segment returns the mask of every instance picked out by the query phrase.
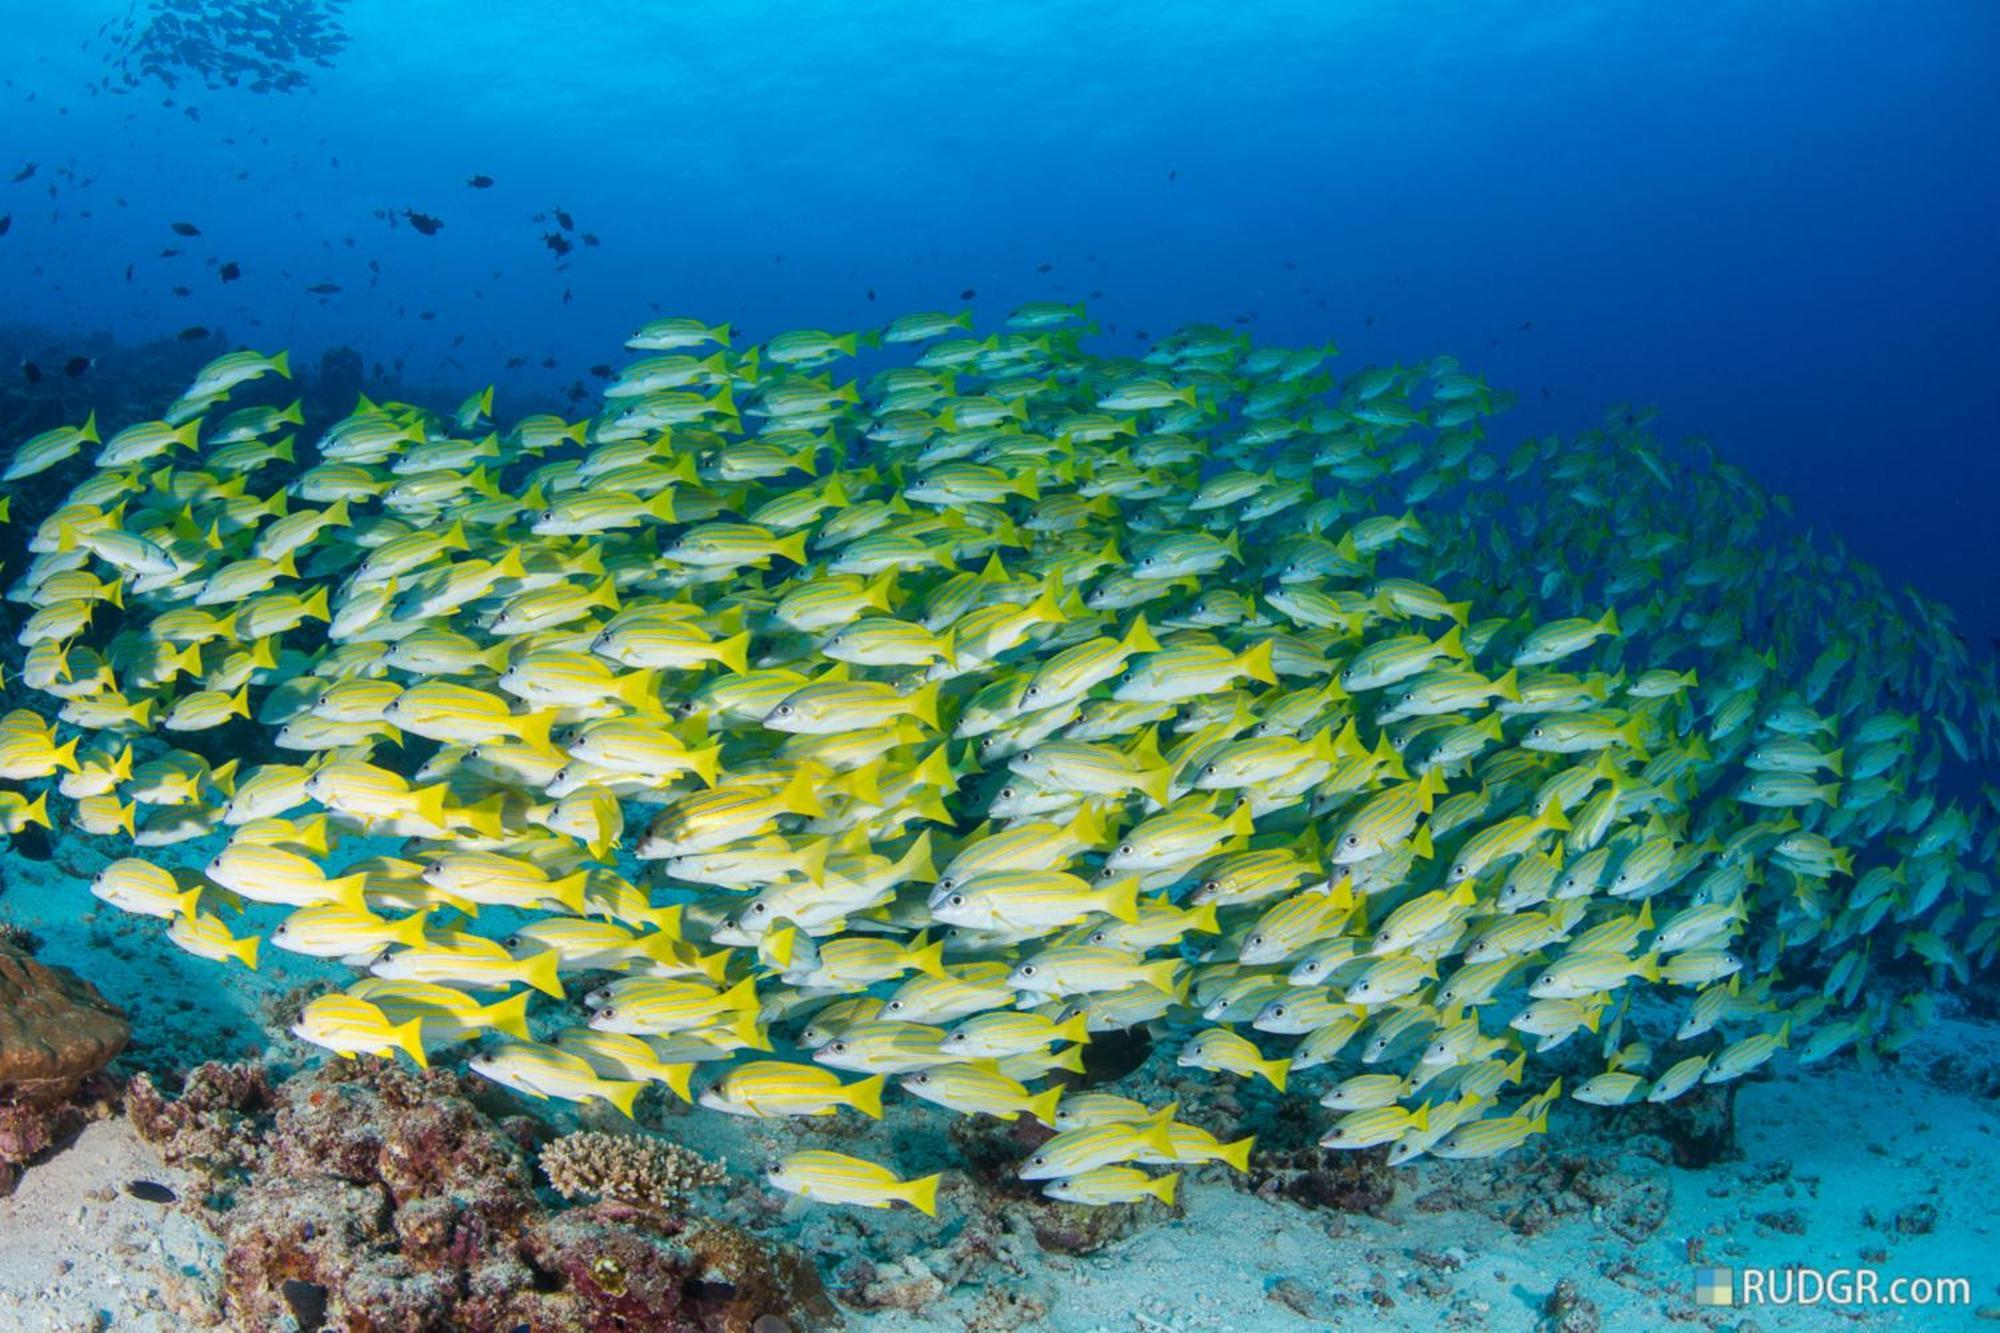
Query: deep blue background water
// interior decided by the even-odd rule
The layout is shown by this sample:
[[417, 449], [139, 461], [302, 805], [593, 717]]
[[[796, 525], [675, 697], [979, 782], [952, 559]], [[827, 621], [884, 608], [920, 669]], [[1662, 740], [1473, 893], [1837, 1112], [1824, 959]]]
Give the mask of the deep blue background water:
[[[1612, 400], [1660, 403], [1666, 432], [1701, 432], [1895, 579], [1953, 601], [1978, 640], [1999, 634], [2000, 344], [2000, 7], [1987, 0], [1792, 0], [1788, 3], [1514, 0], [1247, 3], [1162, 0], [936, 6], [872, 0], [655, 4], [352, 0], [348, 51], [299, 95], [93, 90], [106, 71], [96, 30], [125, 2], [0, 0], [6, 47], [0, 118], [0, 317], [144, 340], [199, 323], [306, 358], [341, 341], [456, 393], [501, 379], [503, 411], [545, 406], [655, 310], [737, 320], [751, 333], [876, 323], [903, 309], [951, 307], [966, 287], [988, 320], [1028, 297], [1088, 298], [1113, 350], [1186, 320], [1243, 318], [1262, 341], [1340, 343], [1345, 368], [1448, 351], [1523, 395], [1502, 435], [1583, 428]], [[555, 206], [602, 240], [559, 261], [541, 242]], [[444, 220], [429, 238], [375, 215], [410, 208]]]

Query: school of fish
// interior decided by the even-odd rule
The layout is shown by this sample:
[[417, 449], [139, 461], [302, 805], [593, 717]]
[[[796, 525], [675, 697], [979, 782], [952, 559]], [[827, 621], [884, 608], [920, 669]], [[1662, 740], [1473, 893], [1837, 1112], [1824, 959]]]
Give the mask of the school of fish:
[[[1785, 524], [1785, 506], [1698, 440], [1665, 447], [1630, 408], [1577, 438], [1491, 448], [1486, 423], [1512, 401], [1447, 358], [1335, 376], [1332, 347], [1258, 348], [1238, 332], [1192, 326], [1135, 358], [1092, 355], [1081, 307], [1033, 303], [982, 338], [967, 313], [910, 314], [869, 333], [790, 332], [743, 349], [725, 326], [662, 318], [639, 328], [596, 416], [493, 423], [491, 388], [449, 412], [366, 399], [307, 443], [299, 405], [225, 405], [290, 376], [286, 357], [235, 351], [212, 362], [160, 417], [101, 434], [96, 418], [15, 444], [6, 483], [64, 467], [76, 483], [36, 524], [10, 598], [25, 605], [18, 678], [50, 701], [0, 720], [0, 824], [46, 824], [130, 843], [87, 888], [198, 956], [255, 968], [261, 944], [352, 964], [354, 982], [305, 1005], [294, 1034], [340, 1056], [414, 1059], [466, 1042], [470, 1069], [530, 1098], [603, 1099], [628, 1114], [648, 1084], [729, 1115], [880, 1117], [886, 1086], [961, 1115], [1030, 1116], [1058, 1131], [1020, 1164], [1052, 1197], [1095, 1205], [1174, 1196], [1178, 1166], [1247, 1163], [1252, 1150], [1124, 1096], [1065, 1088], [1093, 1037], [1143, 1028], [1179, 1066], [1310, 1095], [1330, 1109], [1324, 1146], [1465, 1159], [1503, 1153], [1543, 1133], [1558, 1099], [1608, 1106], [1673, 1099], [1767, 1063], [1891, 1052], [2000, 949], [1991, 879], [2000, 796], [1975, 782], [2000, 736], [1992, 663], [1974, 664], [1945, 611]], [[815, 1149], [770, 1164], [770, 1187], [825, 1202], [934, 1209], [938, 1180]], [[200, 841], [198, 873], [154, 849]], [[854, 357], [885, 364], [857, 382], [838, 373]]]

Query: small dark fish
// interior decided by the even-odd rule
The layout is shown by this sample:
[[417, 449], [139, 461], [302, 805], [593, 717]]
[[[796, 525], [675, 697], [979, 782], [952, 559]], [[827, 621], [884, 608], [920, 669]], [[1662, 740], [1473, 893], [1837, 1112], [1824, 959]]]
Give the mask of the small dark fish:
[[1527, 320], [1520, 323], [1517, 328], [1517, 332], [1526, 332], [1532, 330], [1535, 323], [1531, 320]]
[[183, 285], [172, 288], [172, 293], [178, 297], [186, 297], [191, 295], [191, 289]]
[[959, 298], [961, 300], [973, 300], [977, 295], [976, 288], [968, 287], [961, 291]]
[[541, 364], [543, 369], [553, 369], [557, 364], [557, 359], [552, 355], [544, 358]]
[[38, 164], [32, 161], [27, 163], [12, 176], [11, 183], [20, 183], [29, 179], [35, 175]]
[[87, 356], [76, 356], [69, 359], [64, 365], [64, 373], [67, 377], [76, 378], [87, 372], [94, 364], [94, 359]]
[[171, 1188], [157, 1182], [142, 1179], [128, 1182], [125, 1191], [133, 1197], [149, 1202], [164, 1204], [176, 1202], [177, 1195]]
[[1169, 171], [1167, 178], [1169, 182], [1175, 182], [1178, 178], [1178, 173], [1177, 168]]
[[525, 367], [527, 363], [527, 358], [520, 356], [515, 356], [509, 358], [506, 364], [508, 369], [519, 369]]
[[11, 214], [0, 215], [0, 235], [5, 235], [11, 229], [12, 218]]
[[1036, 271], [1040, 274], [1046, 274], [1053, 271], [1053, 264], [1044, 262], [1038, 265]]
[[599, 364], [589, 367], [589, 373], [595, 377], [608, 380], [612, 374], [612, 368], [607, 364]]
[[305, 288], [307, 294], [326, 295], [340, 292], [344, 289], [339, 284], [328, 282], [322, 282]]
[[35, 363], [31, 361], [22, 361], [21, 367], [24, 378], [31, 384], [39, 384], [44, 376], [41, 368]]
[[572, 216], [560, 207], [551, 211], [559, 226], [565, 231], [574, 231], [574, 226]]
[[124, 279], [128, 284], [133, 280], [135, 269], [135, 265], [129, 264], [124, 272]]
[[545, 246], [559, 256], [566, 255], [573, 249], [572, 243], [559, 232], [544, 232], [543, 237]]
[[184, 328], [177, 334], [177, 338], [182, 341], [197, 341], [207, 339], [210, 335], [210, 330], [204, 326], [189, 326]]
[[162, 249], [158, 256], [161, 258], [171, 258], [176, 257], [183, 253], [183, 249], [172, 247]]
[[877, 293], [875, 289], [871, 288], [866, 290], [866, 299], [871, 302], [877, 301]]
[[483, 174], [476, 174], [467, 179], [466, 183], [470, 188], [479, 189], [486, 189], [492, 187], [495, 183], [494, 177]]
[[582, 233], [582, 240], [587, 247], [598, 247], [601, 243], [595, 233]]
[[406, 209], [403, 215], [419, 233], [428, 236], [436, 234], [444, 225], [441, 219], [430, 215]]
[[565, 288], [562, 295], [562, 304], [566, 307], [572, 303], [573, 297], [573, 293], [571, 289]]
[[175, 233], [184, 237], [193, 237], [201, 234], [199, 227], [194, 224], [183, 221], [177, 221], [170, 224], [171, 228]]
[[53, 847], [46, 830], [39, 825], [29, 824], [11, 836], [10, 851], [31, 860], [47, 862], [53, 858]]
[[222, 265], [218, 270], [218, 275], [222, 281], [226, 283], [238, 280], [241, 276], [241, 268], [239, 262], [231, 261]]
[[325, 1286], [301, 1279], [286, 1279], [280, 1290], [302, 1333], [319, 1333], [326, 1325], [329, 1292]]

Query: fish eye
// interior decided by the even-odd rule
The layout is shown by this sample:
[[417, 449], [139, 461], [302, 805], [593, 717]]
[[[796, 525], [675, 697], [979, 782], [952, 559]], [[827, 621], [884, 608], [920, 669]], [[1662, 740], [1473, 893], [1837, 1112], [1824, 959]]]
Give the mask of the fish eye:
[[1045, 1154], [1037, 1154], [1031, 1159], [1031, 1163], [1038, 1166], [1047, 1164], [1047, 1159]]
[[523, 942], [522, 938], [518, 935], [510, 935], [503, 943], [503, 947], [510, 950], [520, 947]]
[[1215, 776], [1219, 771], [1219, 765], [1213, 763], [1206, 765], [1203, 771], [1203, 776]]
[[1120, 846], [1119, 851], [1119, 855], [1129, 856], [1133, 854], [1134, 850], [1133, 845], [1128, 843]]
[[1254, 946], [1261, 945], [1264, 941], [1264, 937], [1261, 932], [1251, 934], [1246, 940], [1246, 944]]
[[1544, 728], [1537, 726], [1531, 730], [1531, 735], [1536, 738], [1540, 738], [1544, 733]]
[[1036, 974], [1037, 970], [1036, 966], [1032, 964], [1023, 964], [1019, 970], [1021, 976], [1026, 977], [1032, 976]]
[[606, 1006], [598, 1010], [598, 1017], [606, 1019], [615, 1019], [617, 1011], [614, 1007]]
[[1030, 685], [1026, 692], [1026, 697], [1032, 698], [1037, 696], [1041, 693], [1039, 685]]
[[794, 711], [792, 706], [788, 704], [783, 704], [777, 709], [777, 713], [781, 716], [785, 716], [789, 715]]
[[1360, 844], [1360, 840], [1357, 834], [1349, 834], [1343, 840], [1343, 844], [1348, 847], [1358, 847]]
[[920, 1085], [928, 1085], [931, 1076], [927, 1073], [920, 1073], [915, 1076], [914, 1082]]
[[964, 905], [965, 899], [963, 895], [953, 894], [949, 900], [950, 904], [955, 907], [960, 907]]
[[905, 1006], [903, 1001], [899, 1000], [891, 1000], [885, 1007], [885, 1012], [899, 1012], [903, 1010]]
[[1271, 1011], [1271, 1017], [1282, 1019], [1287, 1011], [1284, 1005], [1276, 1005]]
[[847, 1043], [843, 1041], [836, 1041], [829, 1046], [830, 1052], [834, 1054], [843, 1054], [847, 1049]]
[[1002, 799], [1012, 800], [1016, 794], [1015, 788], [1008, 786], [1001, 789], [999, 794]]
[[767, 1174], [774, 1176], [781, 1174], [783, 1169], [782, 1163], [777, 1161], [773, 1161], [766, 1164], [765, 1170]]

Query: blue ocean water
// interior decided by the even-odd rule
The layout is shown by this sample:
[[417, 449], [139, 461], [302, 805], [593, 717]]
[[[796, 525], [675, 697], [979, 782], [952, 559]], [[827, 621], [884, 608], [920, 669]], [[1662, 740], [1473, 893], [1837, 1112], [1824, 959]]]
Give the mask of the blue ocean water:
[[[503, 415], [556, 404], [651, 313], [700, 313], [751, 329], [862, 326], [903, 310], [969, 303], [996, 316], [1024, 298], [1086, 299], [1114, 350], [1191, 320], [1239, 321], [1262, 342], [1338, 342], [1343, 369], [1448, 351], [1523, 399], [1497, 429], [1522, 435], [1588, 426], [1609, 402], [1658, 403], [1666, 434], [1701, 433], [1890, 576], [1953, 604], [1979, 647], [1999, 632], [1995, 344], [2000, 344], [2000, 257], [1990, 243], [2000, 178], [2000, 11], [1982, 0], [1539, 3], [1523, 0], [1220, 4], [1204, 0], [920, 6], [872, 0], [717, 5], [353, 0], [333, 13], [348, 43], [290, 93], [118, 78], [120, 46], [155, 13], [143, 4], [7, 0], [0, 182], [34, 162], [34, 175], [0, 187], [0, 308], [49, 344], [107, 332], [134, 343], [199, 325], [230, 341], [312, 357], [340, 343], [408, 382], [461, 392], [498, 380]], [[405, 210], [443, 223], [422, 235]]]
[[[1662, 438], [1697, 435], [1796, 504], [1799, 521], [1955, 611], [1981, 665], [2000, 644], [2000, 431], [2000, 259], [1990, 241], [2000, 197], [2000, 11], [1985, 0], [1914, 0], [1910, 4], [1476, 0], [1222, 4], [1207, 0], [923, 6], [868, 0], [676, 5], [415, 0], [0, 0], [0, 451], [25, 435], [8, 390], [66, 422], [101, 404], [115, 425], [165, 405], [122, 403], [111, 344], [196, 366], [230, 345], [290, 351], [296, 367], [353, 348], [366, 390], [445, 406], [494, 383], [497, 419], [591, 413], [633, 327], [663, 313], [735, 322], [743, 345], [789, 328], [870, 329], [907, 310], [975, 308], [985, 330], [1026, 300], [1084, 301], [1098, 327], [1091, 351], [1137, 354], [1180, 324], [1213, 321], [1275, 346], [1337, 344], [1334, 374], [1447, 354], [1520, 400], [1488, 424], [1502, 457], [1521, 439], [1587, 430], [1614, 404], [1655, 404]], [[166, 948], [153, 921], [120, 920], [78, 891], [98, 851], [64, 831], [53, 861], [0, 852], [0, 884], [53, 963], [93, 971], [136, 1018], [135, 1062], [160, 1067], [270, 1048], [275, 994], [353, 971], [271, 950], [256, 977]], [[1938, 1160], [1982, 1161], [1979, 1078], [1959, 1102], [1910, 1077], [1884, 1092], [1867, 1067], [1805, 1080], [1759, 1084], [1743, 1178], [1792, 1153], [1816, 1189], [1811, 1257], [1841, 1262], [1883, 1240], [1863, 1209], [1917, 1197]], [[339, 40], [214, 88], [186, 65], [228, 9], [311, 18]], [[1903, 1264], [1970, 1271], [1988, 1220], [1979, 1187], [1956, 1189], [1936, 1241], [1896, 1238]], [[1750, 1226], [1696, 1173], [1648, 1260], [1679, 1283], [1684, 1236]], [[1266, 1236], [1268, 1215], [1207, 1195], [1209, 1237]], [[897, 1144], [911, 1170], [953, 1160], [939, 1120]], [[1850, 1125], [1925, 1151], [1855, 1163]], [[1245, 1272], [1242, 1248], [1190, 1244], [1191, 1227], [1159, 1245]], [[827, 1221], [790, 1233], [828, 1255], [868, 1250]], [[908, 1218], [870, 1239], [881, 1253], [937, 1239]], [[1321, 1227], [1299, 1225], [1300, 1272], [1328, 1267]], [[691, 1141], [725, 1155], [739, 1127], [709, 1116]], [[1977, 903], [1988, 894], [1954, 859], [1953, 894]], [[1120, 1280], [1159, 1285], [1135, 1262]], [[1491, 1284], [1521, 1306], [1517, 1279]]]

